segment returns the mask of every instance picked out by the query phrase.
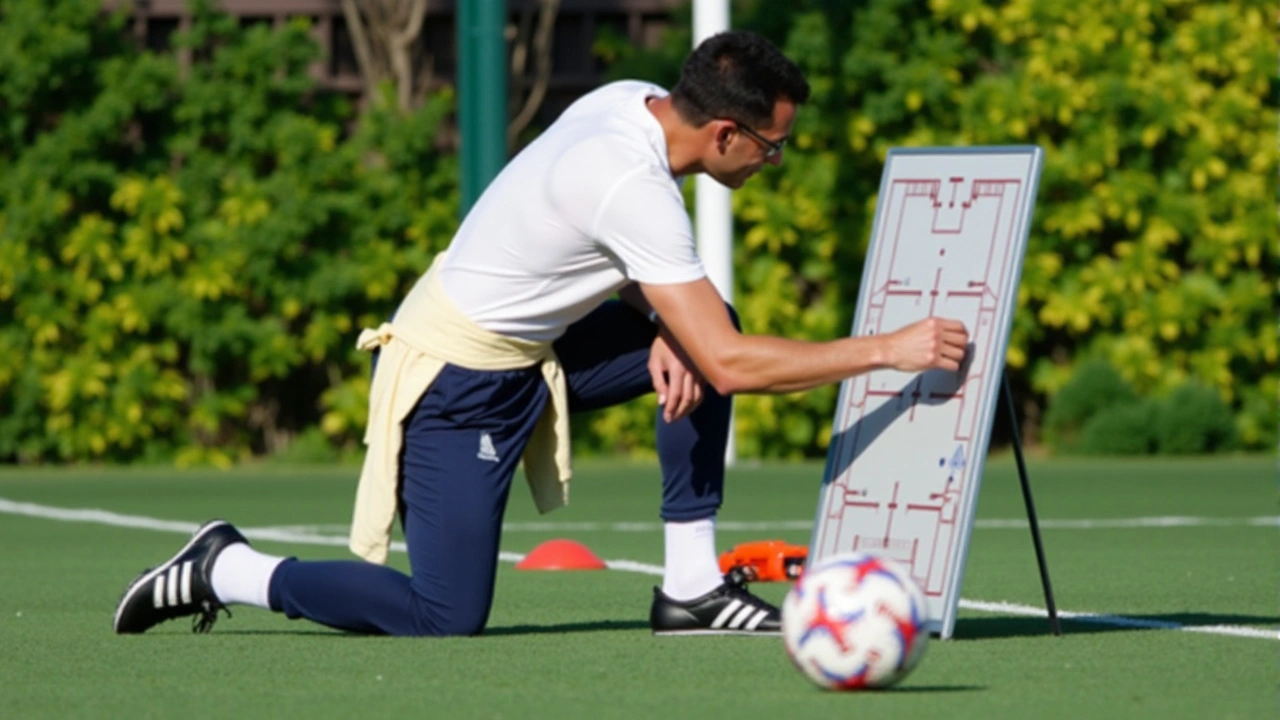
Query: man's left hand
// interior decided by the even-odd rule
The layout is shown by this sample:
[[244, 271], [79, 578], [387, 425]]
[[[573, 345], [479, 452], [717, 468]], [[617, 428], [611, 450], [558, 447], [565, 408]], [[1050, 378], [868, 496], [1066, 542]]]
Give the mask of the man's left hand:
[[697, 372], [692, 363], [677, 353], [660, 332], [652, 345], [648, 366], [663, 414], [664, 420], [668, 423], [673, 423], [694, 411], [703, 399], [703, 379]]

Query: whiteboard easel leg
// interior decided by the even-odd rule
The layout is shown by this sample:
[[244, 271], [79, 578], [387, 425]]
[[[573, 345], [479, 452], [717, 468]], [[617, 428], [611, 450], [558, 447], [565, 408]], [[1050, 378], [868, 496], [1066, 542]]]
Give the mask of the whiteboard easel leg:
[[1007, 373], [1003, 377], [1003, 393], [1005, 397], [1010, 421], [1012, 442], [1019, 474], [1023, 496], [1037, 560], [1051, 628], [1053, 636], [1061, 636], [1061, 628], [1044, 552], [1035, 508], [1021, 445], [1020, 436], [1012, 393]]

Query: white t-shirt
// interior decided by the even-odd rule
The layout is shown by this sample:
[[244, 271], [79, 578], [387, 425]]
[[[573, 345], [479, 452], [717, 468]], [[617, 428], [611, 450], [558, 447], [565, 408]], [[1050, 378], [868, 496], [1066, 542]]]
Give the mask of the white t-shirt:
[[637, 81], [619, 81], [602, 87], [577, 100], [545, 131], [510, 162], [481, 195], [456, 234], [439, 272], [443, 290], [465, 316], [489, 331], [536, 341], [551, 341], [629, 282], [670, 284], [694, 281], [705, 276], [678, 181], [671, 175], [663, 129], [645, 105], [646, 98], [667, 95], [659, 86]]

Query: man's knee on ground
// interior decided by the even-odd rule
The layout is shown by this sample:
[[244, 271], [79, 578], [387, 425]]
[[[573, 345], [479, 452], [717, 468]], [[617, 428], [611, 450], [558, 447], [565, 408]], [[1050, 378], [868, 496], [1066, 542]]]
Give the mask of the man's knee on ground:
[[460, 603], [455, 607], [443, 609], [437, 604], [429, 605], [419, 597], [414, 603], [415, 617], [414, 627], [416, 635], [424, 637], [449, 637], [478, 635], [485, 628], [489, 613], [489, 607], [477, 607], [478, 604]]

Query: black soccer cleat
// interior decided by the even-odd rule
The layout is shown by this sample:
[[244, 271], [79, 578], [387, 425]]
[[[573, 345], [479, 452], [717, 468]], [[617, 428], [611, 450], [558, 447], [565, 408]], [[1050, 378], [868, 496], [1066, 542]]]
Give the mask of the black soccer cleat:
[[218, 611], [227, 609], [216, 597], [211, 585], [211, 570], [216, 557], [229, 545], [248, 542], [243, 535], [230, 524], [222, 520], [212, 520], [199, 527], [186, 545], [172, 558], [158, 567], [146, 570], [128, 586], [116, 609], [113, 625], [115, 632], [122, 634], [141, 633], [162, 622], [185, 616], [193, 616], [193, 632], [208, 632], [216, 620]]
[[673, 600], [655, 586], [650, 616], [650, 624], [655, 635], [762, 635], [775, 636], [781, 634], [781, 615], [778, 608], [749, 592], [743, 585], [727, 577], [725, 583], [703, 596], [684, 602]]

